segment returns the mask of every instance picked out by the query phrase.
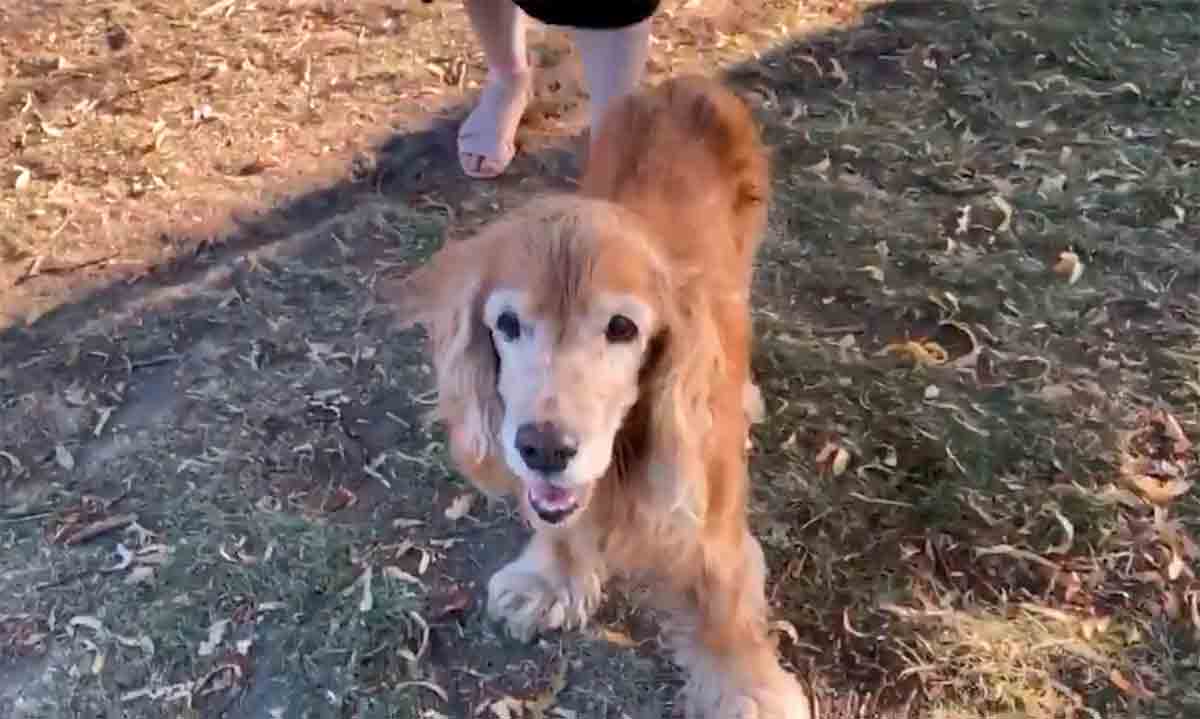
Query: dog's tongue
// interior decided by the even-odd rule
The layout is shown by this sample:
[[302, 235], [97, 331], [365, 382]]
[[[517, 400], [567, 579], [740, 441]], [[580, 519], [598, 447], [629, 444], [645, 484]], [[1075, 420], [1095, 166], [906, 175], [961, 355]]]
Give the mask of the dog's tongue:
[[540, 508], [545, 510], [558, 511], [569, 509], [575, 504], [574, 494], [568, 489], [558, 486], [542, 480], [536, 480], [530, 484], [529, 492], [531, 501]]

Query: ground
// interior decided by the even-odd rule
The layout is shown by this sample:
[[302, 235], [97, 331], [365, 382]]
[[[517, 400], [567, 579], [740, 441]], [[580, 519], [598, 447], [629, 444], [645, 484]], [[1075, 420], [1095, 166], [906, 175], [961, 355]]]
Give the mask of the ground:
[[[510, 507], [478, 499], [448, 464], [441, 427], [424, 422], [432, 385], [417, 331], [396, 332], [375, 283], [406, 271], [434, 248], [536, 192], [568, 187], [576, 174], [580, 108], [576, 63], [560, 34], [539, 30], [533, 45], [543, 81], [513, 174], [497, 183], [464, 181], [453, 159], [453, 131], [483, 72], [457, 2], [126, 1], [0, 8], [0, 115], [7, 153], [0, 196], [0, 409], [0, 716], [494, 717], [667, 717], [679, 679], [656, 645], [656, 623], [618, 586], [592, 630], [516, 646], [481, 617], [481, 586], [524, 538]], [[983, 2], [809, 0], [795, 3], [668, 2], [657, 24], [652, 77], [693, 69], [721, 73], [752, 102], [773, 152], [772, 228], [756, 270], [756, 370], [770, 413], [753, 437], [753, 525], [768, 553], [780, 652], [815, 690], [825, 717], [1176, 717], [1200, 714], [1200, 596], [1195, 438], [1200, 434], [1200, 91], [1200, 3], [1190, 1], [1042, 0]]]

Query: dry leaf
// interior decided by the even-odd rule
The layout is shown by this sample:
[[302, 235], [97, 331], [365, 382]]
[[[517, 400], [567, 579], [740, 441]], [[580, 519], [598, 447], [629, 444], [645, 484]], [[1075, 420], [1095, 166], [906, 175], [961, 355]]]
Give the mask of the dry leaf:
[[866, 273], [869, 276], [875, 281], [881, 283], [885, 282], [885, 275], [883, 269], [875, 265], [865, 265], [859, 268], [859, 271]]
[[543, 716], [545, 711], [554, 705], [556, 699], [566, 686], [566, 675], [567, 663], [565, 659], [560, 657], [556, 665], [548, 687], [526, 702], [526, 708], [530, 710], [533, 716], [538, 717]]
[[917, 342], [912, 340], [901, 343], [888, 344], [882, 351], [886, 354], [895, 354], [906, 355], [916, 363], [922, 365], [935, 366], [944, 364], [949, 359], [949, 354], [939, 343], [931, 341]]
[[126, 547], [123, 543], [118, 543], [116, 547], [116, 552], [119, 558], [118, 562], [112, 566], [100, 570], [106, 573], [111, 573], [123, 570], [132, 565], [134, 556], [133, 552]]
[[352, 507], [357, 504], [358, 498], [355, 493], [343, 486], [339, 486], [335, 491], [332, 497], [328, 499], [323, 510], [330, 513], [339, 511], [343, 509]]
[[1041, 177], [1037, 192], [1044, 197], [1060, 194], [1065, 190], [1067, 179], [1066, 175], [1061, 173]]
[[832, 477], [837, 477], [844, 473], [847, 468], [851, 458], [850, 453], [838, 443], [831, 441], [826, 443], [818, 453], [815, 461], [820, 471], [830, 473]]
[[104, 628], [103, 623], [96, 617], [89, 615], [78, 615], [68, 620], [68, 627], [71, 628], [82, 626], [90, 629], [98, 633], [104, 633]]
[[1055, 274], [1066, 279], [1069, 285], [1075, 284], [1080, 278], [1084, 270], [1084, 265], [1076, 253], [1072, 251], [1065, 251], [1059, 254], [1058, 262], [1052, 267]]
[[969, 231], [971, 223], [972, 206], [968, 204], [959, 207], [956, 221], [956, 225], [954, 233], [957, 237], [965, 234]]
[[637, 646], [637, 642], [630, 636], [626, 633], [605, 627], [601, 627], [597, 631], [598, 638], [611, 644], [624, 648], [633, 648]]
[[1154, 504], [1165, 505], [1188, 492], [1194, 483], [1190, 481], [1178, 478], [1165, 481], [1143, 474], [1126, 475], [1128, 482], [1146, 499]]
[[415, 576], [394, 565], [388, 565], [383, 568], [383, 574], [385, 578], [392, 579], [422, 587], [424, 586], [423, 582]]
[[1064, 532], [1064, 538], [1060, 543], [1048, 548], [1047, 553], [1054, 554], [1067, 554], [1073, 545], [1075, 533], [1073, 524], [1056, 508], [1053, 511], [1055, 517], [1063, 528]]
[[463, 612], [472, 604], [472, 593], [463, 587], [456, 586], [439, 598], [437, 605], [431, 616], [436, 620], [441, 620], [451, 615]]
[[56, 463], [65, 470], [72, 471], [75, 466], [75, 462], [74, 458], [68, 449], [63, 444], [57, 444], [54, 451]]
[[1173, 450], [1177, 455], [1186, 453], [1191, 448], [1192, 444], [1173, 415], [1164, 411], [1157, 414], [1156, 418], [1160, 420], [1164, 426], [1163, 431], [1167, 438], [1172, 440], [1174, 444]]
[[127, 576], [124, 580], [126, 584], [131, 585], [145, 583], [150, 581], [154, 578], [155, 570], [152, 566], [141, 565], [134, 568]]
[[827, 174], [831, 166], [831, 159], [827, 154], [824, 159], [812, 165], [802, 168], [817, 175], [827, 180]]
[[1003, 218], [1000, 224], [995, 228], [995, 232], [1000, 233], [1010, 231], [1014, 211], [1012, 206], [1003, 196], [997, 195], [992, 198], [993, 203], [1003, 214]]
[[1154, 698], [1154, 694], [1140, 685], [1129, 680], [1118, 670], [1114, 668], [1109, 675], [1110, 681], [1128, 696], [1145, 700]]
[[118, 635], [113, 635], [113, 637], [121, 646], [132, 648], [139, 648], [148, 656], [152, 656], [155, 652], [155, 646], [152, 640], [148, 637], [143, 635], [135, 638]]
[[26, 190], [29, 186], [31, 182], [31, 169], [20, 166], [14, 166], [14, 169], [18, 170], [19, 173], [14, 182], [14, 189], [19, 192]]
[[98, 646], [93, 642], [83, 637], [80, 641], [86, 651], [94, 653], [93, 661], [90, 668], [92, 675], [98, 675], [102, 672], [106, 662], [104, 655]]
[[214, 623], [209, 627], [207, 639], [201, 642], [198, 651], [199, 656], [204, 657], [211, 656], [222, 641], [231, 623], [227, 618]]
[[491, 704], [489, 708], [496, 719], [521, 719], [524, 715], [525, 702], [510, 696], [505, 696]]
[[369, 612], [373, 607], [373, 595], [371, 586], [373, 575], [373, 568], [369, 564], [359, 580], [362, 586], [363, 593], [359, 603], [359, 611], [363, 613]]
[[1039, 394], [1042, 399], [1049, 402], [1061, 402], [1069, 399], [1074, 396], [1075, 392], [1074, 388], [1069, 384], [1050, 384], [1045, 386], [1040, 390]]
[[829, 59], [832, 69], [829, 74], [832, 77], [838, 80], [840, 85], [844, 85], [848, 83], [849, 79], [848, 75], [838, 60], [831, 57]]
[[455, 498], [447, 508], [444, 513], [445, 517], [452, 521], [458, 521], [468, 514], [475, 498], [473, 493], [464, 493]]

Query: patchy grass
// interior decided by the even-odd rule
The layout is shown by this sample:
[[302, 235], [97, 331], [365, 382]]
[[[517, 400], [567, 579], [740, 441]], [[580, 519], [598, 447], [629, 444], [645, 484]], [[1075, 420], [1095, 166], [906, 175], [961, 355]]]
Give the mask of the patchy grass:
[[796, 653], [885, 688], [878, 696], [902, 707], [912, 698], [947, 717], [1008, 712], [1047, 717], [1110, 711], [1128, 701], [1139, 715], [1167, 715], [1196, 704], [1195, 667], [1177, 659], [1193, 650], [1197, 631], [1195, 561], [1195, 456], [1197, 308], [1195, 109], [1194, 67], [1177, 55], [1197, 38], [1185, 21], [1195, 6], [1115, 3], [977, 5], [947, 2], [889, 4], [859, 31], [792, 46], [734, 75], [762, 90], [770, 134], [779, 147], [776, 229], [760, 269], [760, 368], [775, 415], [760, 434], [759, 472], [770, 506], [767, 541], [781, 567], [794, 566], [777, 590], [807, 646]]
[[[440, 429], [423, 423], [430, 382], [413, 333], [396, 334], [371, 293], [375, 282], [529, 194], [570, 183], [568, 137], [579, 98], [561, 38], [546, 33], [534, 43], [546, 78], [514, 177], [498, 183], [459, 182], [444, 136], [407, 132], [369, 152], [375, 131], [436, 113], [480, 72], [458, 5], [232, 3], [92, 5], [54, 21], [6, 11], [4, 121], [16, 143], [21, 191], [0, 197], [13, 295], [0, 348], [0, 711], [23, 718], [110, 712], [159, 716], [666, 716], [677, 682], [635, 597], [613, 596], [594, 631], [516, 647], [480, 617], [480, 584], [522, 541], [509, 508], [479, 501], [447, 464]], [[772, 232], [757, 271], [757, 371], [771, 412], [754, 437], [754, 525], [769, 555], [782, 652], [817, 687], [826, 716], [1001, 717], [1181, 716], [1200, 711], [1196, 437], [1200, 431], [1200, 264], [1197, 243], [1197, 5], [1192, 2], [892, 2], [859, 17], [860, 3], [761, 4], [739, 15], [683, 6], [660, 18], [652, 75], [720, 65], [754, 103], [776, 155]], [[199, 216], [295, 193], [296, 183], [347, 174], [350, 178], [223, 229]], [[110, 256], [135, 259], [136, 272], [119, 265], [77, 263]], [[120, 26], [134, 39], [115, 49], [106, 38]]]

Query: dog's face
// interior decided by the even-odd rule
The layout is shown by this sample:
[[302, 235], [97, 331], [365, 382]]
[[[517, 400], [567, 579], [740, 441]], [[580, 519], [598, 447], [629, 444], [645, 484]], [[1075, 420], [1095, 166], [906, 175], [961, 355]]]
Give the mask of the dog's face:
[[495, 290], [485, 300], [483, 314], [498, 360], [497, 392], [504, 407], [498, 439], [507, 467], [525, 484], [528, 505], [541, 520], [551, 524], [566, 523], [588, 503], [595, 483], [608, 471], [614, 452], [614, 442], [625, 417], [639, 398], [639, 381], [652, 338], [660, 326], [653, 304], [630, 288], [603, 288], [603, 273], [568, 306], [548, 302], [528, 287], [502, 287]]
[[[678, 334], [670, 319], [680, 314], [672, 304], [679, 297], [640, 220], [606, 203], [561, 197], [538, 201], [499, 220], [472, 239], [448, 244], [433, 260], [406, 281], [397, 303], [404, 322], [425, 324], [430, 331], [438, 376], [439, 414], [446, 421], [458, 461], [477, 480], [505, 467], [510, 478], [492, 483], [505, 491], [520, 491], [532, 520], [565, 527], [582, 514], [614, 460], [614, 447], [628, 413], [646, 392], [662, 392], [650, 376], [668, 334]], [[677, 391], [670, 401], [685, 401]]]

